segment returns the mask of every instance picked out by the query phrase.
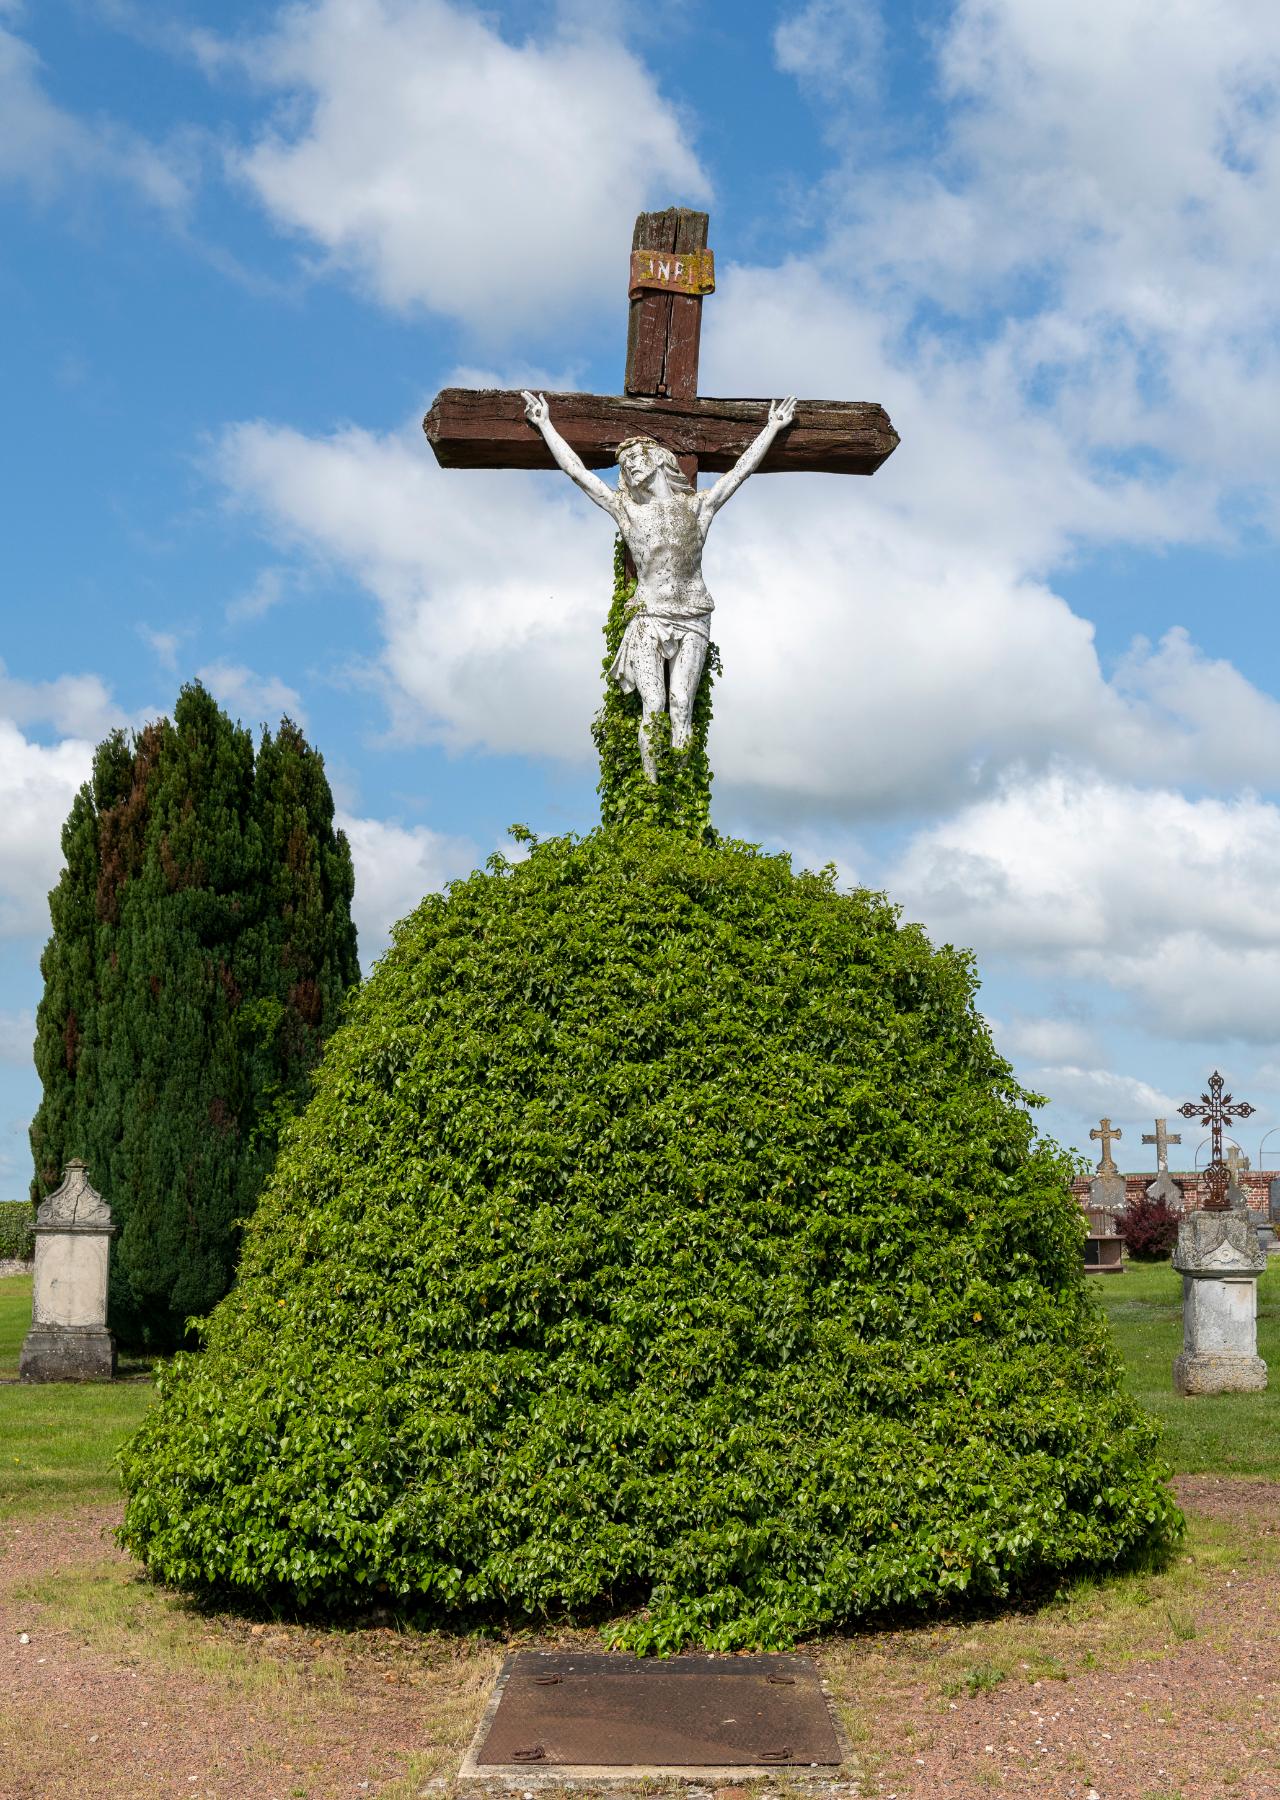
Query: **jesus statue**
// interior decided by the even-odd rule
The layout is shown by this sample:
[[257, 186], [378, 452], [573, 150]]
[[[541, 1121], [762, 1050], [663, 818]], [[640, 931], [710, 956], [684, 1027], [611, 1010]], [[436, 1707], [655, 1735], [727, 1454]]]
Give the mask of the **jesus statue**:
[[625, 694], [636, 690], [641, 697], [640, 754], [648, 780], [656, 781], [656, 767], [648, 728], [654, 715], [669, 711], [672, 749], [683, 752], [690, 742], [694, 705], [708, 649], [713, 602], [702, 574], [702, 549], [714, 514], [759, 466], [775, 437], [793, 421], [796, 401], [791, 397], [771, 403], [767, 423], [736, 464], [706, 491], [695, 491], [672, 452], [648, 437], [630, 437], [617, 448], [619, 479], [616, 491], [590, 471], [552, 424], [546, 396], [524, 391], [526, 417], [540, 431], [555, 462], [615, 522], [636, 567], [637, 581], [623, 638], [608, 674]]

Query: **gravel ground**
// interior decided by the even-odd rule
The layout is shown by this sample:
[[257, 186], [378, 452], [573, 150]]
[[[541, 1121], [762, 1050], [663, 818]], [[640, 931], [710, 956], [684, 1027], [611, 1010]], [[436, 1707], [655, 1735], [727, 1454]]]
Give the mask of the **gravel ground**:
[[[0, 1790], [8, 1800], [294, 1800], [357, 1800], [446, 1794], [505, 1648], [379, 1629], [339, 1634], [176, 1610], [142, 1580], [110, 1540], [118, 1508], [0, 1527]], [[1261, 1574], [1246, 1568], [1211, 1585], [1196, 1602], [1194, 1636], [1170, 1638], [1111, 1672], [1086, 1668], [1062, 1680], [1004, 1681], [991, 1691], [946, 1698], [921, 1655], [922, 1633], [884, 1634], [821, 1647], [817, 1653], [859, 1720], [860, 1760], [837, 1780], [805, 1778], [717, 1790], [716, 1800], [765, 1800], [766, 1795], [878, 1796], [880, 1800], [984, 1800], [986, 1796], [1037, 1794], [1079, 1800], [1280, 1800], [1280, 1558], [1269, 1557]], [[1280, 1483], [1193, 1476], [1176, 1484], [1187, 1511], [1234, 1524], [1244, 1540], [1280, 1539]]]
[[[1280, 1795], [1280, 1583], [1274, 1564], [1265, 1576], [1229, 1576], [1196, 1606], [1195, 1637], [1181, 1642], [1173, 1635], [1156, 1658], [1132, 1660], [1117, 1672], [1085, 1671], [1066, 1679], [1002, 1684], [994, 1690], [949, 1702], [922, 1691], [918, 1678], [883, 1694], [883, 1716], [895, 1721], [872, 1791], [886, 1800], [978, 1800], [979, 1796], [1042, 1794], [1073, 1800], [1267, 1800]], [[1280, 1538], [1280, 1484], [1198, 1475], [1175, 1483], [1184, 1510], [1237, 1524], [1242, 1537]]]

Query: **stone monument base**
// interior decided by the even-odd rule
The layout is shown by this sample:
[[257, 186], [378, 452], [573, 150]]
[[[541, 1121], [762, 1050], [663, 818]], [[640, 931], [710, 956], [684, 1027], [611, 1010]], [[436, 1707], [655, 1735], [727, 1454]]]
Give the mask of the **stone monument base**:
[[1173, 1367], [1174, 1390], [1185, 1396], [1233, 1392], [1259, 1392], [1267, 1388], [1267, 1367], [1257, 1353], [1256, 1318], [1257, 1279], [1267, 1262], [1250, 1218], [1237, 1211], [1193, 1211], [1182, 1219], [1172, 1263], [1183, 1278], [1183, 1348]]
[[116, 1372], [116, 1350], [114, 1336], [103, 1327], [45, 1326], [32, 1326], [22, 1345], [19, 1366], [20, 1380], [33, 1382], [113, 1380]]
[[1258, 1392], [1266, 1389], [1268, 1382], [1267, 1365], [1261, 1357], [1206, 1351], [1189, 1353], [1185, 1351], [1176, 1358], [1173, 1367], [1173, 1383], [1175, 1392], [1184, 1397], [1237, 1392]]

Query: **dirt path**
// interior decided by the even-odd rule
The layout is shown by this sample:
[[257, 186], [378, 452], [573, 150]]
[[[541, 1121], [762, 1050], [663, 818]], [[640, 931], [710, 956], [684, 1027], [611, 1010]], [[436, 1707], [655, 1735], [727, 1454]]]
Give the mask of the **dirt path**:
[[390, 1630], [334, 1634], [202, 1616], [177, 1607], [138, 1578], [133, 1564], [110, 1542], [118, 1507], [3, 1529], [0, 1546], [0, 1789], [14, 1800], [143, 1800], [182, 1794], [194, 1800], [316, 1800], [377, 1794], [417, 1756], [431, 1759], [433, 1745], [448, 1748], [478, 1714], [501, 1655], [491, 1649], [456, 1656], [437, 1671], [415, 1641]]
[[[447, 1792], [502, 1655], [502, 1647], [378, 1629], [333, 1633], [198, 1614], [151, 1587], [111, 1542], [115, 1508], [0, 1527], [0, 1791], [13, 1800], [296, 1800], [395, 1800]], [[818, 1789], [910, 1800], [981, 1800], [990, 1795], [1050, 1794], [1057, 1800], [1280, 1800], [1280, 1484], [1197, 1476], [1178, 1483], [1180, 1499], [1218, 1548], [1180, 1578], [1126, 1589], [1123, 1631], [1114, 1607], [1016, 1619], [831, 1641], [817, 1652], [854, 1735], [860, 1769]]]

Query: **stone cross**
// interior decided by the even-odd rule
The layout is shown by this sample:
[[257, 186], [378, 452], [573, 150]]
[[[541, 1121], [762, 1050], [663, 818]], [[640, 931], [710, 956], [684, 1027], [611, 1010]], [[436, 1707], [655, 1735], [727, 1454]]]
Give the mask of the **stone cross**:
[[[675, 454], [686, 477], [696, 486], [697, 470], [729, 472], [768, 421], [766, 399], [713, 399], [697, 395], [702, 303], [714, 287], [713, 254], [707, 247], [708, 214], [679, 208], [639, 215], [635, 224], [629, 286], [630, 302], [624, 394], [612, 397], [566, 392], [552, 396], [557, 429], [589, 470], [613, 465], [619, 444], [638, 435], [647, 435]], [[445, 389], [435, 396], [423, 428], [442, 467], [550, 469], [557, 466], [541, 434], [529, 423], [522, 391]], [[775, 441], [760, 465], [760, 473], [806, 470], [870, 476], [900, 442], [883, 408], [875, 403], [800, 400], [790, 429]]]
[[1100, 1122], [1100, 1127], [1091, 1129], [1090, 1140], [1101, 1140], [1102, 1150], [1097, 1172], [1100, 1175], [1114, 1175], [1118, 1172], [1110, 1150], [1112, 1141], [1122, 1138], [1122, 1129], [1112, 1127], [1109, 1117], [1104, 1117]]
[[1232, 1208], [1238, 1210], [1249, 1206], [1248, 1193], [1242, 1183], [1241, 1177], [1250, 1167], [1250, 1160], [1236, 1144], [1232, 1143], [1226, 1148], [1225, 1157], [1229, 1174], [1227, 1193], [1227, 1199]]
[[1181, 1145], [1181, 1135], [1168, 1133], [1166, 1120], [1162, 1118], [1154, 1120], [1155, 1128], [1154, 1134], [1142, 1134], [1142, 1144], [1154, 1144], [1156, 1148], [1158, 1173], [1168, 1174], [1168, 1144]]
[[1222, 1154], [1223, 1124], [1229, 1118], [1245, 1118], [1257, 1110], [1248, 1102], [1233, 1103], [1231, 1093], [1223, 1094], [1224, 1081], [1219, 1072], [1214, 1071], [1208, 1082], [1208, 1092], [1202, 1094], [1198, 1103], [1186, 1102], [1178, 1110], [1180, 1115], [1189, 1119], [1200, 1115], [1202, 1128], [1210, 1128], [1212, 1136], [1212, 1155], [1205, 1172], [1208, 1195], [1204, 1208], [1209, 1211], [1224, 1211], [1228, 1209], [1227, 1191], [1230, 1173]]

